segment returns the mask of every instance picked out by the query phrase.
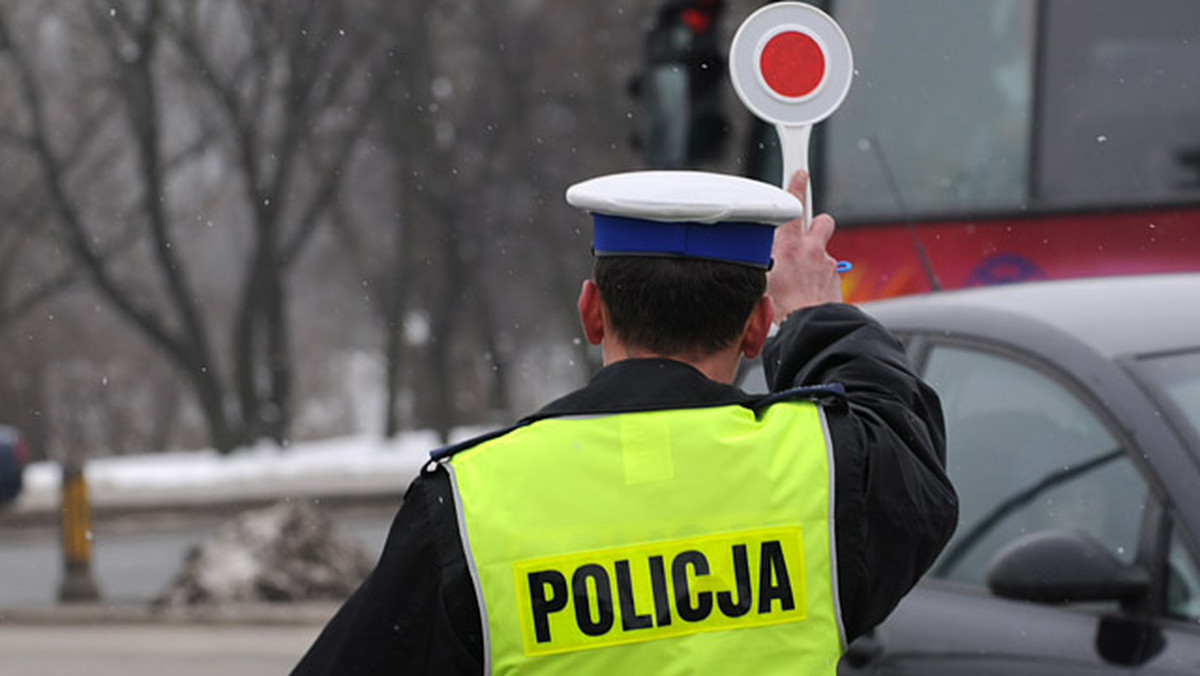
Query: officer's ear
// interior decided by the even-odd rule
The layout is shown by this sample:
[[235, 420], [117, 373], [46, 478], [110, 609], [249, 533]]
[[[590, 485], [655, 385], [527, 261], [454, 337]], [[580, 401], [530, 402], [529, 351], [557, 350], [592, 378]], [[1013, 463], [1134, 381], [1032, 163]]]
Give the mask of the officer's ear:
[[746, 358], [751, 359], [757, 356], [761, 351], [769, 334], [775, 313], [773, 300], [767, 295], [763, 295], [755, 305], [746, 321], [741, 342], [741, 352]]
[[586, 339], [593, 345], [600, 345], [605, 337], [605, 312], [604, 305], [597, 286], [592, 280], [588, 279], [584, 281], [578, 301], [578, 309], [582, 326]]

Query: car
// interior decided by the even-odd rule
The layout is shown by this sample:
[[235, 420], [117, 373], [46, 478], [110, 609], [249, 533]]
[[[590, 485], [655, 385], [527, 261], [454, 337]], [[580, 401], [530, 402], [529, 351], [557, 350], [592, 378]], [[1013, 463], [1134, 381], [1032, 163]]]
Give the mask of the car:
[[28, 456], [26, 444], [16, 427], [0, 425], [0, 508], [15, 500], [22, 490], [24, 469], [28, 462]]
[[947, 427], [947, 470], [960, 496], [960, 520], [954, 536], [926, 576], [885, 622], [850, 645], [839, 667], [840, 675], [948, 674], [1200, 674], [1200, 310], [1200, 273], [1021, 283], [890, 299], [861, 305], [903, 340], [914, 365], [941, 396]]

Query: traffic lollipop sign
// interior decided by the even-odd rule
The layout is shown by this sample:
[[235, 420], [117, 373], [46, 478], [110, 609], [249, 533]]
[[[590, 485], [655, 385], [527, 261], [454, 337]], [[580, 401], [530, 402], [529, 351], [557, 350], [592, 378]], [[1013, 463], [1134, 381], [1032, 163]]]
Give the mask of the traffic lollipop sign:
[[[853, 78], [853, 60], [849, 42], [838, 24], [828, 15], [815, 7], [800, 2], [778, 2], [763, 7], [749, 16], [738, 29], [730, 48], [730, 74], [735, 91], [748, 109], [764, 121], [774, 124], [778, 133], [783, 161], [783, 188], [798, 169], [808, 169], [808, 147], [812, 126], [830, 116], [844, 100]], [[811, 183], [805, 199], [805, 227], [812, 215]]]

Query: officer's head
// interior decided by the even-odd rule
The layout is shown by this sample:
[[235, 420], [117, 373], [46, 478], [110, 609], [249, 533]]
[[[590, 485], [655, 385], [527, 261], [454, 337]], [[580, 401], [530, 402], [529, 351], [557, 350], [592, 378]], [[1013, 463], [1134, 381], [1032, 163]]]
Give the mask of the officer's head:
[[775, 226], [800, 216], [802, 208], [796, 197], [774, 186], [740, 177], [686, 171], [620, 173], [586, 181], [567, 190], [568, 202], [593, 213], [595, 266], [592, 279], [585, 283], [579, 307], [589, 341], [606, 346], [605, 360], [610, 362], [609, 341], [617, 340], [624, 356], [704, 356], [724, 352], [754, 356], [771, 321], [771, 303], [764, 294]]
[[606, 307], [611, 329], [624, 342], [659, 355], [673, 355], [692, 352], [713, 353], [728, 348], [740, 337], [755, 306], [764, 296], [766, 284], [765, 270], [748, 266], [718, 261], [637, 256], [604, 256], [596, 258], [592, 278]]

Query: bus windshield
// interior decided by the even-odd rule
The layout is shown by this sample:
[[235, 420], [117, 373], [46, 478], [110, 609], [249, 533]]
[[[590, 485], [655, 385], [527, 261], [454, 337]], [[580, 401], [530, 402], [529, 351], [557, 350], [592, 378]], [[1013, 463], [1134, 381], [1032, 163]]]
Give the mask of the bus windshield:
[[824, 182], [821, 205], [847, 221], [867, 221], [897, 214], [916, 215], [1009, 213], [1147, 206], [1200, 201], [1200, 49], [1200, 5], [1191, 0], [1146, 0], [1135, 4], [1089, 0], [993, 0], [965, 3], [955, 0], [913, 0], [902, 3], [841, 1], [830, 4], [854, 47], [857, 78], [843, 107], [823, 127]]

